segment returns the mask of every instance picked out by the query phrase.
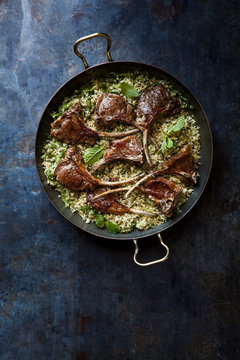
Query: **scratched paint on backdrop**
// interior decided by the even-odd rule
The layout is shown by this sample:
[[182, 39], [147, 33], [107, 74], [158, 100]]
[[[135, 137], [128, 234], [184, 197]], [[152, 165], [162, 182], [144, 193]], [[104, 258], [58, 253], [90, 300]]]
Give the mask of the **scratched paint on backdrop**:
[[[1, 22], [1, 64], [2, 85], [1, 90], [1, 179], [1, 272], [0, 349], [1, 359], [97, 359], [158, 359], [161, 352], [161, 359], [198, 359], [229, 358], [233, 352], [236, 358], [240, 357], [238, 346], [239, 300], [239, 223], [238, 219], [239, 203], [238, 179], [239, 175], [238, 127], [238, 71], [239, 55], [237, 44], [238, 6], [236, 2], [210, 1], [191, 2], [166, 0], [158, 1], [119, 0], [115, 1], [74, 1], [51, 2], [22, 0], [2, 3]], [[210, 182], [197, 207], [176, 227], [163, 234], [171, 250], [170, 259], [164, 265], [146, 269], [138, 268], [132, 261], [133, 244], [129, 243], [117, 243], [92, 237], [77, 229], [60, 216], [48, 202], [41, 189], [34, 166], [34, 137], [40, 116], [48, 100], [61, 85], [84, 68], [72, 51], [72, 45], [78, 37], [97, 31], [104, 31], [112, 36], [112, 55], [115, 60], [137, 60], [160, 66], [178, 77], [197, 95], [206, 110], [214, 134], [215, 158]], [[82, 45], [82, 50], [91, 65], [105, 60], [105, 43], [98, 39]], [[148, 258], [155, 258], [160, 250], [153, 238], [139, 244]]]

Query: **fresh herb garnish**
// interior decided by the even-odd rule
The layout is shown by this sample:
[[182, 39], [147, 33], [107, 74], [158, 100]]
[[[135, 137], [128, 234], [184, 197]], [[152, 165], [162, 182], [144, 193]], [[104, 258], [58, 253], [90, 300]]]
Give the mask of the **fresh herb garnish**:
[[110, 221], [108, 221], [105, 223], [107, 228], [109, 232], [114, 233], [114, 234], [119, 232], [119, 228], [118, 225], [117, 225]]
[[167, 133], [170, 134], [173, 132], [177, 132], [181, 130], [184, 126], [185, 122], [185, 116], [183, 116], [185, 115], [181, 116], [177, 119], [177, 123], [175, 125], [171, 125], [168, 129]]
[[123, 95], [127, 97], [134, 98], [139, 96], [139, 94], [137, 90], [132, 86], [125, 82], [121, 82], [123, 83], [120, 83], [120, 88]]
[[85, 211], [89, 211], [93, 209], [91, 206], [87, 205], [85, 206], [81, 206], [81, 208], [80, 209]]
[[108, 86], [104, 83], [103, 82], [100, 86], [101, 91], [103, 91], [105, 93], [109, 92], [108, 91]]
[[84, 154], [83, 157], [85, 165], [89, 165], [93, 164], [101, 158], [102, 158], [104, 150], [104, 147], [100, 146], [94, 146], [94, 147], [87, 149]]
[[180, 131], [184, 126], [185, 122], [185, 118], [184, 116], [180, 116], [177, 120], [177, 123], [173, 125], [170, 126], [167, 131], [164, 135], [163, 141], [161, 147], [158, 151], [157, 154], [159, 155], [167, 149], [172, 149], [174, 145], [174, 143], [172, 139], [171, 139], [169, 135], [173, 134], [172, 133]]
[[95, 215], [95, 211], [91, 206], [87, 205], [86, 206], [82, 206], [80, 209], [86, 212], [88, 212], [86, 213], [90, 216], [94, 216]]
[[105, 225], [104, 221], [104, 217], [100, 214], [97, 214], [96, 217], [96, 225], [101, 228], [103, 228]]
[[158, 151], [158, 155], [159, 154], [164, 151], [166, 150], [167, 146], [167, 137], [165, 134], [164, 137], [161, 147]]
[[163, 152], [168, 148], [169, 149], [173, 148], [174, 143], [173, 142], [171, 138], [167, 136], [169, 135], [165, 134], [164, 137], [161, 147], [158, 151], [157, 154], [159, 155]]
[[78, 95], [74, 95], [74, 96], [70, 98], [66, 98], [62, 105], [59, 107], [57, 112], [53, 112], [50, 114], [54, 120], [55, 120], [67, 110], [76, 102], [79, 101], [79, 97]]
[[168, 136], [166, 140], [167, 144], [167, 148], [171, 149], [173, 146], [173, 142], [171, 138], [169, 137]]

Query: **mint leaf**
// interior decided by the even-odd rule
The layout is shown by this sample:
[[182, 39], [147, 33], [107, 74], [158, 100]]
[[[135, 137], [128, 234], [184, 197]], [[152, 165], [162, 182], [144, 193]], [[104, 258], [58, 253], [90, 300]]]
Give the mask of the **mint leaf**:
[[124, 96], [132, 98], [138, 97], [139, 95], [138, 91], [133, 87], [127, 83], [126, 82], [122, 82], [121, 84], [120, 82], [120, 86], [121, 92]]
[[105, 224], [104, 222], [104, 218], [101, 214], [97, 214], [96, 217], [96, 225], [101, 228], [103, 228]]
[[167, 148], [169, 149], [173, 148], [173, 146], [174, 144], [172, 139], [165, 134], [164, 137], [162, 144], [160, 149], [158, 150], [157, 155], [159, 155], [164, 152]]
[[79, 209], [82, 210], [88, 214], [89, 216], [93, 216], [95, 215], [95, 211], [91, 206], [88, 205], [84, 206], [83, 206]]
[[175, 132], [180, 131], [183, 127], [185, 123], [185, 118], [184, 116], [180, 116], [178, 119], [176, 124], [175, 125], [171, 125], [168, 130], [168, 134], [172, 133], [170, 132]]
[[167, 137], [167, 141], [166, 139], [167, 142], [167, 146], [169, 149], [173, 147], [173, 142], [171, 138]]
[[160, 149], [163, 153], [166, 149], [167, 147], [167, 137], [168, 136], [164, 135], [163, 143], [162, 144]]
[[101, 158], [102, 158], [104, 150], [104, 147], [100, 146], [96, 146], [91, 148], [90, 148], [86, 150], [83, 156], [84, 161], [85, 165], [89, 165], [93, 164]]
[[119, 232], [119, 230], [118, 225], [117, 225], [110, 221], [107, 221], [106, 224], [106, 226], [109, 232], [114, 233], [114, 234]]
[[174, 128], [175, 133], [176, 132], [180, 130], [184, 127], [185, 122], [185, 118], [184, 116], [180, 116], [178, 119], [178, 120]]
[[171, 125], [168, 129], [167, 131], [169, 135], [173, 130], [174, 132], [174, 129], [175, 125]]
[[91, 206], [87, 205], [86, 206], [82, 206], [81, 205], [80, 210], [89, 211], [93, 209]]
[[100, 89], [105, 93], [109, 92], [108, 91], [108, 86], [104, 83], [103, 82], [100, 86]]

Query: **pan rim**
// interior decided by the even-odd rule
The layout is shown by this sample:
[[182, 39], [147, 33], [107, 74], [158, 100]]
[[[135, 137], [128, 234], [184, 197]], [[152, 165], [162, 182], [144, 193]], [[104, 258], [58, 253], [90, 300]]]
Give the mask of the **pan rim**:
[[[44, 108], [44, 109], [39, 120], [35, 137], [35, 164], [37, 171], [38, 177], [45, 194], [50, 202], [59, 213], [67, 220], [78, 228], [92, 235], [107, 239], [116, 240], [130, 240], [146, 238], [157, 234], [168, 229], [176, 224], [186, 216], [198, 202], [202, 194], [205, 189], [209, 179], [212, 168], [213, 158], [213, 140], [212, 133], [209, 121], [207, 116], [201, 104], [198, 99], [194, 94], [183, 82], [173, 75], [165, 70], [159, 67], [146, 63], [134, 61], [121, 61], [111, 61], [100, 63], [82, 70], [82, 71], [72, 77], [59, 87], [51, 97]], [[156, 227], [154, 231], [150, 234], [145, 234], [146, 230], [140, 235], [132, 238], [123, 236], [127, 235], [123, 233], [121, 237], [116, 237], [112, 236], [97, 234], [90, 230], [84, 229], [80, 226], [70, 219], [60, 211], [50, 198], [44, 186], [40, 176], [37, 158], [37, 145], [39, 129], [43, 118], [48, 107], [51, 102], [59, 92], [62, 88], [79, 76], [91, 70], [99, 67], [106, 66], [113, 63], [120, 64], [132, 64], [146, 66], [151, 68], [157, 71], [161, 71], [176, 81], [192, 95], [198, 104], [203, 114], [206, 121], [210, 138], [210, 158], [209, 167], [206, 178], [201, 190], [192, 205], [177, 219], [160, 230]], [[127, 233], [131, 235], [131, 232]]]

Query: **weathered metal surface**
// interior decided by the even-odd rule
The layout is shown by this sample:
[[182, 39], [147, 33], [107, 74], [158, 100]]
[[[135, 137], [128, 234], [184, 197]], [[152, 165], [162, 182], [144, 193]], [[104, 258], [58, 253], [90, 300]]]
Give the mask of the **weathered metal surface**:
[[[21, 1], [2, 1], [1, 6], [1, 144], [1, 227], [0, 360], [61, 359], [87, 360], [92, 359], [199, 359], [203, 360], [222, 359], [240, 359], [239, 310], [240, 266], [239, 235], [239, 179], [240, 175], [239, 132], [239, 1], [209, 1], [98, 1]], [[112, 35], [112, 55], [115, 60], [137, 60], [160, 66], [179, 78], [196, 94], [206, 111], [213, 129], [215, 157], [210, 181], [198, 205], [178, 225], [162, 234], [171, 251], [170, 259], [165, 263], [144, 270], [132, 262], [133, 246], [131, 242], [115, 242], [93, 237], [81, 232], [58, 214], [43, 194], [34, 165], [34, 136], [40, 116], [49, 98], [59, 86], [84, 67], [72, 51], [73, 42], [80, 37], [100, 30]], [[80, 46], [90, 65], [105, 60], [105, 41], [95, 39]], [[156, 239], [139, 242], [145, 253], [145, 260], [159, 256], [160, 248]]]

